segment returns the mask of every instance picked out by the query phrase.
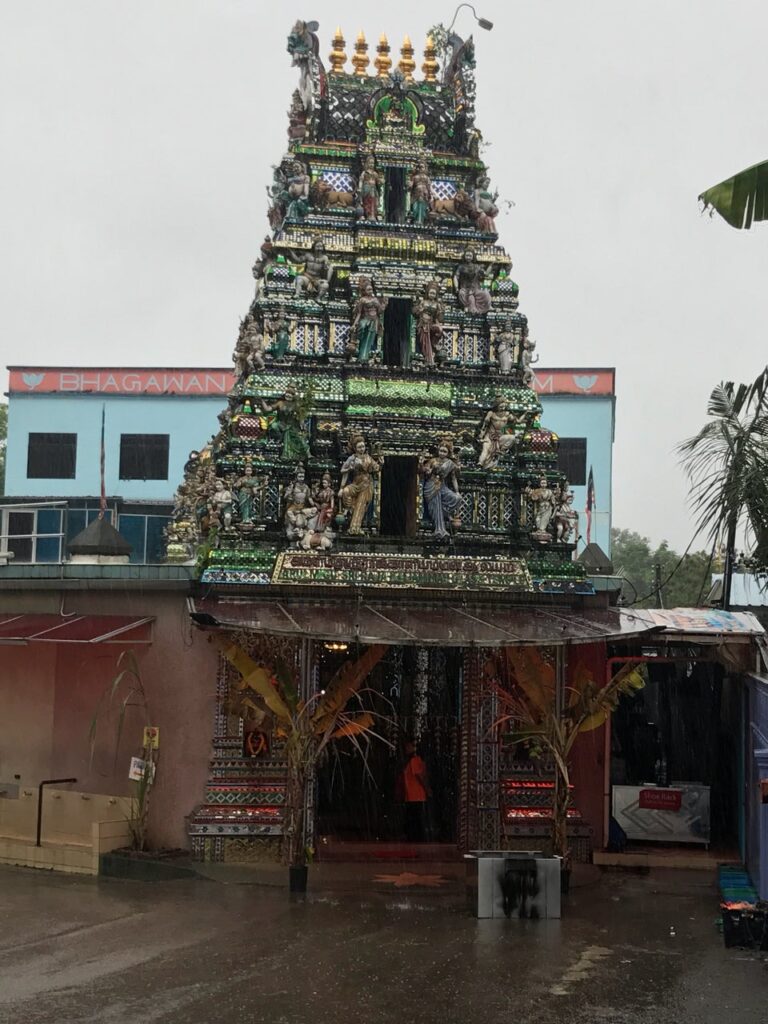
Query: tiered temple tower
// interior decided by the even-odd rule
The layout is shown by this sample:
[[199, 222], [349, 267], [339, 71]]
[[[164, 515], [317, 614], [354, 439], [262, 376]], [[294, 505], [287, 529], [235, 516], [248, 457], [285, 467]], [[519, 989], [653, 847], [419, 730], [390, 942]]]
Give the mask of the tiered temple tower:
[[[497, 628], [501, 611], [544, 601], [565, 607], [593, 591], [573, 557], [578, 527], [568, 484], [557, 468], [557, 437], [541, 425], [539, 400], [531, 386], [533, 349], [508, 256], [496, 237], [499, 201], [483, 159], [475, 114], [474, 46], [438, 29], [427, 39], [418, 79], [413, 46], [406, 36], [397, 62], [384, 35], [371, 52], [361, 32], [348, 62], [343, 34], [337, 29], [326, 68], [314, 23], [296, 22], [287, 46], [300, 78], [289, 111], [287, 148], [276, 164], [270, 193], [269, 231], [253, 269], [257, 292], [241, 324], [234, 353], [237, 381], [210, 446], [190, 458], [169, 535], [169, 558], [197, 557], [210, 622], [240, 624], [285, 643], [380, 640], [375, 621], [393, 642], [429, 649], [425, 687], [439, 642], [468, 651], [480, 636], [517, 637], [514, 628]], [[279, 833], [278, 768], [265, 762], [255, 783], [252, 762], [242, 760], [242, 738], [228, 733], [224, 713], [219, 714], [212, 787], [192, 833], [246, 836]], [[372, 599], [411, 611], [395, 625], [382, 603], [361, 618]], [[441, 625], [433, 637], [412, 623], [427, 613]]]

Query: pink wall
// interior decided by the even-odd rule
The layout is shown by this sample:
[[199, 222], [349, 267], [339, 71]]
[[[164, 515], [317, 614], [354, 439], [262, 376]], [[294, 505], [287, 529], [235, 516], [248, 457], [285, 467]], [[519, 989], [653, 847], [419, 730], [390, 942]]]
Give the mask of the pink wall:
[[[144, 718], [138, 708], [127, 708], [121, 743], [116, 752], [116, 725], [120, 703], [128, 691], [128, 681], [121, 686], [112, 710], [101, 715], [92, 759], [89, 728], [101, 698], [114, 678], [122, 645], [32, 643], [22, 647], [0, 645], [0, 781], [13, 781], [13, 774], [21, 774], [23, 786], [36, 786], [42, 778], [76, 776], [79, 790], [123, 796], [131, 792], [127, 774], [131, 756], [138, 753]], [[139, 661], [152, 724], [161, 727], [157, 777], [150, 802], [150, 830], [152, 843], [159, 847], [187, 846], [185, 818], [203, 798], [212, 739], [217, 662], [216, 650], [188, 622], [184, 591], [140, 592], [119, 590], [65, 594], [66, 612], [155, 616], [152, 645], [133, 648]], [[58, 612], [61, 594], [27, 591], [0, 595], [0, 611]]]

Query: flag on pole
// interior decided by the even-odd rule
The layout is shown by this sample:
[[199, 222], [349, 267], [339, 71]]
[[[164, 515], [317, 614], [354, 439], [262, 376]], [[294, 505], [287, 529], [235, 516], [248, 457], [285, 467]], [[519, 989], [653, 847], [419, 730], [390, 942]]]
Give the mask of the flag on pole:
[[586, 516], [586, 542], [588, 545], [591, 541], [591, 533], [592, 513], [596, 506], [595, 488], [594, 483], [593, 468], [590, 466], [587, 484], [585, 512]]
[[106, 407], [104, 402], [102, 409], [101, 435], [100, 450], [100, 508], [98, 518], [103, 520], [107, 508], [105, 478], [105, 411]]

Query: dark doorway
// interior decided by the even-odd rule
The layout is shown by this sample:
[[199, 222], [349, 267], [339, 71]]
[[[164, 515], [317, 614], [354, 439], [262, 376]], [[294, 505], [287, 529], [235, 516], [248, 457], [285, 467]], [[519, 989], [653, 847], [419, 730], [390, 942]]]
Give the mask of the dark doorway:
[[381, 475], [380, 520], [380, 532], [382, 536], [405, 537], [414, 537], [417, 531], [417, 489], [418, 461], [414, 456], [386, 456]]
[[384, 329], [383, 360], [385, 365], [406, 367], [410, 365], [411, 345], [412, 299], [390, 298], [384, 314]]
[[[362, 744], [365, 754], [350, 740], [341, 740], [332, 745], [330, 756], [318, 771], [317, 825], [319, 834], [349, 841], [402, 841], [405, 835], [404, 806], [398, 781], [404, 765], [403, 751], [406, 740], [417, 739], [419, 755], [424, 759], [432, 793], [426, 808], [425, 840], [435, 843], [455, 843], [457, 834], [462, 651], [458, 649], [424, 649], [392, 647], [365, 682], [364, 706], [376, 715], [376, 732], [386, 740]], [[346, 655], [321, 651], [320, 682], [325, 684]]]
[[404, 168], [389, 167], [386, 171], [386, 220], [390, 223], [402, 224], [406, 221], [407, 203], [407, 194], [405, 172]]

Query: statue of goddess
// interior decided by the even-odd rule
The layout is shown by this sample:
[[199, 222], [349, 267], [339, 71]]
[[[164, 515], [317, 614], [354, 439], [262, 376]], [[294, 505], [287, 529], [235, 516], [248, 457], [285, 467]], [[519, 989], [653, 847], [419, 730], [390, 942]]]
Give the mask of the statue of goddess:
[[307, 518], [316, 512], [312, 499], [311, 490], [306, 478], [304, 466], [298, 465], [294, 478], [285, 488], [283, 495], [285, 509], [284, 514], [286, 535], [290, 540], [300, 539], [307, 525]]
[[463, 255], [463, 262], [457, 266], [454, 275], [454, 285], [460, 305], [470, 313], [486, 314], [492, 307], [490, 292], [483, 288], [485, 274], [484, 269], [478, 264], [476, 254], [473, 249], [467, 249]]
[[487, 413], [483, 421], [480, 431], [481, 450], [477, 464], [484, 469], [493, 469], [497, 464], [500, 456], [514, 446], [516, 442], [516, 436], [510, 429], [513, 417], [509, 410], [509, 403], [501, 396], [496, 396], [491, 409]]
[[350, 442], [351, 453], [341, 467], [341, 485], [338, 494], [342, 508], [352, 513], [348, 531], [349, 535], [360, 535], [362, 531], [362, 524], [374, 494], [373, 477], [380, 474], [384, 460], [380, 455], [375, 457], [367, 453], [366, 443], [361, 435], [354, 435]]
[[376, 170], [374, 157], [370, 155], [365, 158], [363, 170], [358, 181], [358, 191], [363, 211], [363, 218], [367, 220], [378, 220], [378, 213], [379, 191], [384, 182], [384, 176]]
[[234, 494], [239, 511], [241, 524], [251, 525], [253, 513], [253, 502], [255, 481], [253, 475], [253, 467], [250, 461], [246, 461], [242, 476], [237, 479], [234, 485]]
[[509, 374], [513, 367], [516, 343], [516, 338], [511, 320], [507, 319], [504, 324], [502, 330], [494, 337], [494, 346], [499, 369], [502, 374]]
[[439, 443], [436, 457], [427, 452], [423, 453], [419, 463], [419, 471], [423, 478], [423, 496], [425, 508], [434, 528], [434, 536], [442, 541], [449, 538], [448, 522], [455, 527], [460, 524], [459, 508], [461, 499], [458, 488], [458, 475], [460, 467], [453, 457], [452, 443], [446, 440]]
[[289, 460], [304, 459], [309, 455], [309, 446], [304, 429], [305, 415], [303, 409], [303, 399], [292, 385], [287, 385], [282, 398], [272, 403], [261, 400], [261, 407], [264, 412], [273, 416], [267, 428], [267, 435], [278, 439], [282, 442], [282, 457]]
[[443, 322], [444, 307], [440, 300], [440, 285], [438, 281], [431, 281], [426, 284], [423, 295], [418, 299], [414, 307], [414, 312], [417, 317], [417, 338], [420, 351], [426, 365], [435, 365], [435, 351], [439, 348], [443, 335]]
[[410, 176], [410, 205], [409, 216], [412, 222], [418, 224], [424, 224], [430, 211], [432, 196], [431, 183], [428, 172], [427, 162], [421, 159]]
[[548, 486], [546, 477], [542, 476], [537, 487], [527, 486], [524, 491], [525, 498], [532, 507], [535, 528], [530, 535], [535, 539], [545, 543], [552, 539], [548, 529], [555, 511], [555, 493]]
[[359, 281], [359, 297], [354, 309], [350, 339], [351, 343], [349, 350], [360, 363], [367, 363], [378, 346], [378, 341], [383, 333], [383, 323], [382, 316], [388, 300], [379, 298], [374, 295], [371, 279], [364, 277]]

